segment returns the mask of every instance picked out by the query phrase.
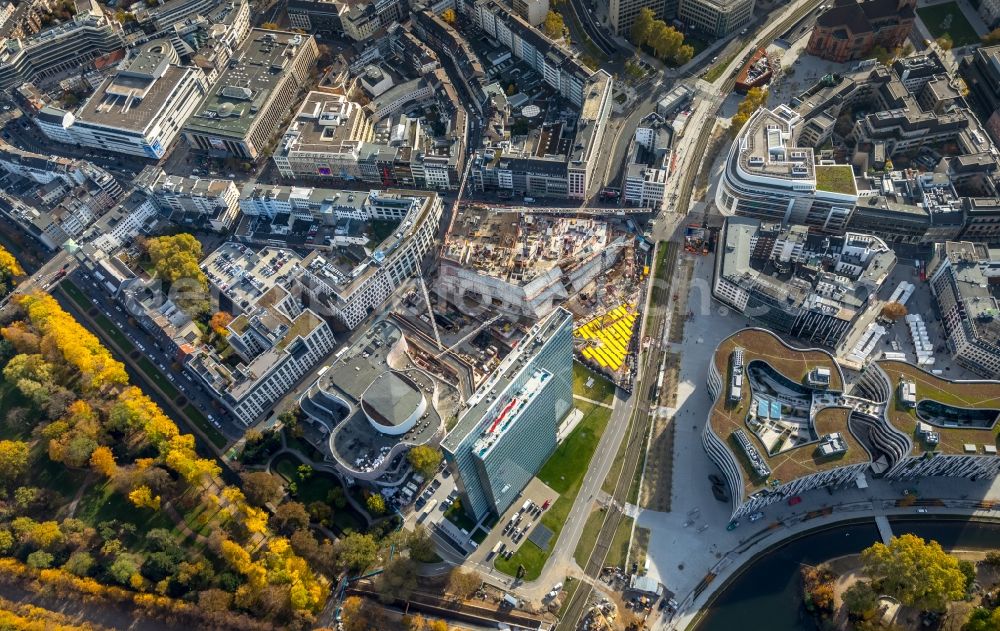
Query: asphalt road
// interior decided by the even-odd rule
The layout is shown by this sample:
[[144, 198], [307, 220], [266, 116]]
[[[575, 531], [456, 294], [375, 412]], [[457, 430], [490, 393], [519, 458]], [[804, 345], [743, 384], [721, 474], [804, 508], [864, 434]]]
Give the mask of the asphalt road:
[[[216, 427], [231, 441], [242, 436], [246, 428], [240, 422], [235, 420], [226, 409], [219, 405], [203, 386], [183, 370], [175, 371], [170, 367], [177, 359], [158, 346], [156, 341], [140, 327], [131, 323], [127, 314], [121, 306], [110, 297], [106, 289], [101, 288], [98, 280], [90, 276], [81, 268], [74, 273], [68, 276], [77, 287], [84, 291], [95, 307], [111, 321], [143, 355], [147, 357], [172, 384], [198, 409], [207, 415], [211, 414], [217, 423]], [[104, 337], [99, 329], [92, 332], [99, 336]]]

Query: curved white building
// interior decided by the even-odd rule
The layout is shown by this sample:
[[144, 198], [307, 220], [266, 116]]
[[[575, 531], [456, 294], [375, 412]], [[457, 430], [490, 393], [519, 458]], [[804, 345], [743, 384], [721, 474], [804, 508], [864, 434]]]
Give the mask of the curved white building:
[[825, 232], [836, 233], [843, 232], [856, 204], [858, 194], [852, 167], [817, 159], [811, 146], [799, 146], [798, 135], [800, 125], [803, 121], [800, 115], [784, 104], [772, 109], [762, 108], [752, 115], [735, 139], [726, 160], [724, 170], [716, 190], [715, 206], [725, 215], [741, 215], [784, 224], [801, 224]]
[[850, 394], [846, 394], [844, 374], [831, 355], [822, 350], [793, 348], [765, 329], [744, 329], [723, 340], [717, 347], [708, 371], [708, 390], [715, 400], [703, 430], [703, 447], [722, 472], [732, 499], [734, 520], [771, 504], [812, 489], [862, 483], [865, 475], [903, 479], [927, 476], [990, 478], [1000, 474], [1000, 457], [996, 456], [1000, 433], [1000, 381], [956, 382], [942, 379], [904, 362], [880, 361], [868, 368]]
[[318, 425], [329, 436], [323, 450], [342, 473], [352, 478], [384, 486], [397, 486], [409, 471], [409, 466], [404, 456], [412, 446], [438, 442], [443, 434], [442, 420], [433, 403], [437, 393], [433, 379], [419, 370], [408, 366], [405, 337], [397, 326], [386, 320], [375, 324], [349, 347], [341, 351], [334, 363], [328, 367], [300, 398], [299, 402], [309, 421]]

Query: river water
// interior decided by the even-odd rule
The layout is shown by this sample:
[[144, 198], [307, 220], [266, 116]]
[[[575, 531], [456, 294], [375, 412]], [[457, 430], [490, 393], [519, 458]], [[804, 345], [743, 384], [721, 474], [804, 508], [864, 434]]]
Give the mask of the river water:
[[[825, 529], [788, 542], [773, 550], [751, 564], [718, 595], [696, 627], [697, 631], [815, 631], [815, 625], [801, 608], [799, 573], [800, 563], [817, 564], [842, 555], [858, 553], [880, 539], [873, 520]], [[937, 540], [946, 549], [1000, 549], [1000, 524], [971, 522], [963, 520], [922, 520], [890, 520], [894, 534], [913, 533], [923, 538]]]

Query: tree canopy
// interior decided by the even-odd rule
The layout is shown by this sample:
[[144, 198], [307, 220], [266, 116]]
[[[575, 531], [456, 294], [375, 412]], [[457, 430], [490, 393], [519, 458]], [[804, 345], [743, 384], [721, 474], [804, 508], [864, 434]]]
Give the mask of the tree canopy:
[[562, 16], [557, 12], [549, 10], [546, 16], [542, 26], [545, 33], [550, 39], [558, 39], [562, 37], [565, 27]]
[[633, 43], [639, 46], [647, 45], [651, 47], [658, 58], [674, 66], [681, 66], [690, 61], [694, 54], [693, 47], [684, 43], [684, 38], [683, 34], [656, 17], [655, 13], [649, 7], [641, 9], [633, 25], [631, 33]]
[[442, 458], [442, 454], [440, 450], [426, 445], [417, 445], [410, 449], [407, 456], [409, 462], [415, 471], [427, 478], [432, 477], [440, 465]]
[[925, 540], [912, 534], [906, 534], [893, 538], [888, 545], [876, 543], [862, 552], [861, 557], [866, 573], [879, 591], [897, 598], [904, 604], [932, 611], [943, 611], [948, 601], [960, 599], [964, 596], [966, 579], [956, 558], [945, 552], [937, 542]]

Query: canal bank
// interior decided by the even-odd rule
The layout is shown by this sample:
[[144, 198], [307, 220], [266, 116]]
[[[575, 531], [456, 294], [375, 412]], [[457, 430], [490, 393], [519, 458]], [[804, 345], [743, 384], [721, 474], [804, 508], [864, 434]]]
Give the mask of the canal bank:
[[[739, 628], [754, 629], [753, 621], [766, 622], [766, 628], [778, 631], [815, 631], [815, 622], [802, 612], [798, 569], [802, 563], [815, 565], [843, 555], [855, 554], [881, 539], [873, 519], [866, 518], [833, 524], [799, 534], [776, 544], [759, 553], [730, 577], [713, 594], [687, 628], [696, 631], [726, 631]], [[934, 518], [891, 517], [890, 522], [895, 534], [911, 533], [926, 539], [936, 540], [947, 550], [958, 548], [973, 550], [995, 549], [1000, 541], [1000, 521], [941, 516]]]

